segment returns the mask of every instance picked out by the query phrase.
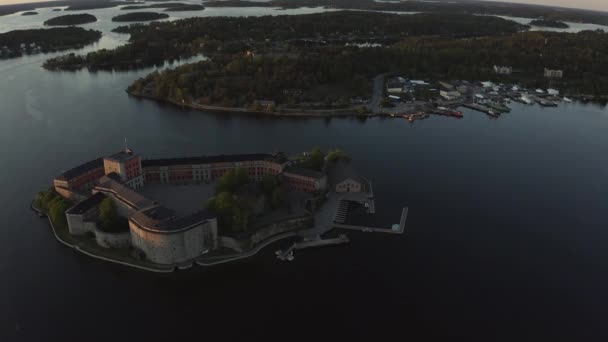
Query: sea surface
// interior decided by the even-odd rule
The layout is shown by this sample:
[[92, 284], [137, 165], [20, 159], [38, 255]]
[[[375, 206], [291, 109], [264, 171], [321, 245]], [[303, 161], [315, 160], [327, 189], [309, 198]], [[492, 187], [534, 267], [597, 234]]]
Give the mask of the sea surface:
[[[599, 105], [572, 103], [549, 109], [512, 103], [513, 112], [496, 119], [465, 109], [463, 120], [437, 116], [411, 124], [401, 119], [283, 119], [204, 113], [132, 98], [123, 91], [132, 82], [153, 69], [124, 72], [47, 72], [39, 66], [52, 55], [38, 55], [0, 62], [0, 341], [113, 341], [248, 340], [295, 339], [324, 340], [337, 335], [337, 340], [578, 341], [605, 341], [608, 337], [608, 214], [608, 108]], [[402, 206], [410, 207], [405, 236], [348, 232], [351, 245], [297, 252], [293, 262], [278, 262], [273, 253], [286, 243], [271, 246], [253, 259], [215, 268], [197, 268], [168, 275], [147, 273], [95, 260], [57, 243], [47, 224], [28, 208], [35, 193], [50, 186], [53, 177], [72, 166], [122, 149], [126, 136], [130, 147], [148, 158], [210, 154], [284, 151], [292, 154], [318, 146], [325, 149], [338, 147], [348, 152], [361, 173], [373, 181], [379, 209], [397, 223]], [[83, 51], [116, 47], [126, 41], [126, 36], [108, 33], [114, 24], [106, 20], [90, 25], [104, 31], [104, 39]], [[0, 31], [40, 25], [41, 17], [0, 16]], [[275, 10], [259, 9], [214, 9], [214, 15], [266, 14]], [[108, 19], [119, 9], [86, 11]]]

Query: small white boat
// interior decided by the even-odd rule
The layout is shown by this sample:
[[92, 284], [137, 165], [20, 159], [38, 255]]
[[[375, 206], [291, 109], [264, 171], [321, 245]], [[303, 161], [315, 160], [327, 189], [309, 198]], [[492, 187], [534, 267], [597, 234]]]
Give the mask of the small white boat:
[[571, 103], [573, 102], [572, 99], [567, 98], [569, 97], [563, 97], [563, 101], [567, 103]]
[[523, 94], [520, 98], [522, 102], [526, 103], [527, 104], [531, 105], [535, 102], [528, 97], [524, 95]]

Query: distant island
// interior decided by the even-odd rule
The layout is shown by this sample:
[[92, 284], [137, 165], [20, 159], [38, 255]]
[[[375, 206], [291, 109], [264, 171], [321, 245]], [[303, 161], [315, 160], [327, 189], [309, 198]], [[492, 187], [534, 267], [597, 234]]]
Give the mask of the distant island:
[[529, 24], [529, 25], [541, 27], [558, 28], [566, 29], [570, 27], [569, 25], [563, 22], [554, 20], [536, 19], [538, 20], [532, 20]]
[[123, 22], [144, 21], [150, 21], [169, 18], [169, 15], [164, 13], [146, 12], [135, 12], [113, 17], [112, 20], [114, 22]]
[[27, 11], [29, 12], [24, 12], [23, 11], [22, 16], [29, 16], [38, 15], [38, 12], [33, 11]]
[[96, 17], [90, 14], [74, 14], [72, 15], [66, 15], [53, 18], [48, 20], [44, 22], [44, 25], [49, 26], [57, 26], [80, 25], [94, 22], [98, 21]]
[[56, 51], [79, 48], [97, 41], [103, 36], [100, 31], [88, 30], [77, 27], [66, 27], [64, 28], [36, 29], [26, 30], [16, 30], [0, 34], [0, 58], [10, 58], [19, 57], [25, 54]]
[[183, 6], [178, 6], [165, 9], [165, 11], [171, 12], [171, 11], [175, 12], [180, 11], [198, 11], [203, 10], [206, 8], [204, 6], [200, 5], [185, 5]]
[[154, 8], [161, 8], [167, 10], [173, 8], [177, 8], [194, 6], [201, 7], [204, 9], [206, 7], [199, 5], [192, 5], [181, 2], [164, 2], [162, 3], [158, 3], [150, 5], [131, 5], [122, 7], [119, 9], [128, 11], [129, 10], [136, 10]]

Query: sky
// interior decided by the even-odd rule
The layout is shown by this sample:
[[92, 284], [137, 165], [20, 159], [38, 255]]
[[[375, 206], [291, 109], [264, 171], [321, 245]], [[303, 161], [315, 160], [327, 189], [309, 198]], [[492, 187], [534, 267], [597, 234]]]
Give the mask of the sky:
[[[501, 0], [499, 1], [509, 2], [526, 3], [533, 4], [552, 5], [557, 6], [577, 8], [583, 8], [597, 10], [608, 11], [608, 0]], [[0, 0], [0, 5], [22, 3], [41, 2], [41, 0]]]

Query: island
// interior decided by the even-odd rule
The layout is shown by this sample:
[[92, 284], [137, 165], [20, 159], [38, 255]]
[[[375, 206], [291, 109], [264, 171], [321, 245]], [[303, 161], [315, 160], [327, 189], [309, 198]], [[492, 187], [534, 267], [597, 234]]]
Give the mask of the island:
[[53, 18], [45, 21], [44, 24], [46, 26], [65, 26], [80, 25], [94, 22], [98, 21], [96, 17], [90, 14], [75, 14], [71, 15], [66, 15]]
[[539, 19], [535, 20], [532, 20], [528, 25], [542, 27], [557, 28], [566, 29], [570, 27], [569, 25], [563, 22], [554, 20]]
[[[257, 49], [261, 51], [275, 45], [278, 52], [293, 49], [294, 53], [318, 48], [323, 44], [328, 46], [343, 45], [349, 43], [367, 42], [390, 46], [406, 36], [443, 35], [447, 37], [478, 37], [492, 35], [501, 35], [518, 32], [526, 27], [512, 21], [486, 16], [429, 14], [417, 14], [405, 16], [385, 13], [367, 13], [355, 11], [342, 11], [296, 16], [239, 17], [225, 17], [192, 18], [170, 22], [157, 22], [146, 26], [120, 27], [119, 32], [132, 34], [129, 44], [110, 51], [101, 51], [69, 59], [61, 58], [47, 61], [44, 67], [54, 70], [87, 67], [94, 69], [121, 69], [153, 65], [165, 61], [188, 57], [201, 53], [229, 56], [234, 53]], [[434, 25], [438, 21], [442, 21], [443, 25]], [[319, 33], [323, 38], [315, 37]]]
[[167, 11], [184, 11], [203, 10], [205, 6], [199, 5], [192, 5], [184, 3], [174, 2], [168, 3], [159, 3], [148, 5], [133, 5], [121, 7], [121, 10], [133, 10], [148, 9], [157, 8], [164, 9]]
[[205, 9], [205, 7], [201, 5], [182, 5], [184, 6], [179, 6], [171, 7], [164, 10], [170, 12], [185, 11], [200, 11]]
[[22, 30], [17, 30], [0, 34], [0, 58], [10, 58], [19, 57], [25, 54], [45, 53], [48, 52], [79, 48], [97, 41], [101, 38], [102, 33], [94, 30], [88, 30], [78, 27], [67, 27], [63, 28], [38, 29]]
[[107, 261], [150, 271], [165, 272], [198, 266], [213, 266], [251, 257], [268, 245], [289, 238], [293, 245], [285, 251], [277, 251], [279, 260], [293, 260], [294, 250], [349, 242], [347, 235], [331, 236], [333, 230], [375, 231], [380, 233], [399, 234], [404, 232], [408, 208], [403, 208], [400, 218], [395, 212], [393, 224], [389, 224], [376, 217], [376, 209], [371, 182], [357, 174], [348, 155], [338, 149], [325, 152], [317, 148], [305, 153], [288, 156], [281, 152], [152, 159], [145, 159], [129, 148], [117, 153], [89, 161], [62, 173], [53, 180], [53, 187], [36, 195], [31, 207], [43, 217], [47, 217], [57, 240], [87, 255]]
[[27, 11], [29, 12], [24, 12], [20, 15], [25, 16], [30, 16], [37, 15], [40, 13], [33, 11]]
[[144, 21], [150, 21], [169, 18], [169, 15], [164, 13], [146, 12], [133, 12], [125, 14], [116, 16], [112, 18], [112, 22], [123, 22]]

